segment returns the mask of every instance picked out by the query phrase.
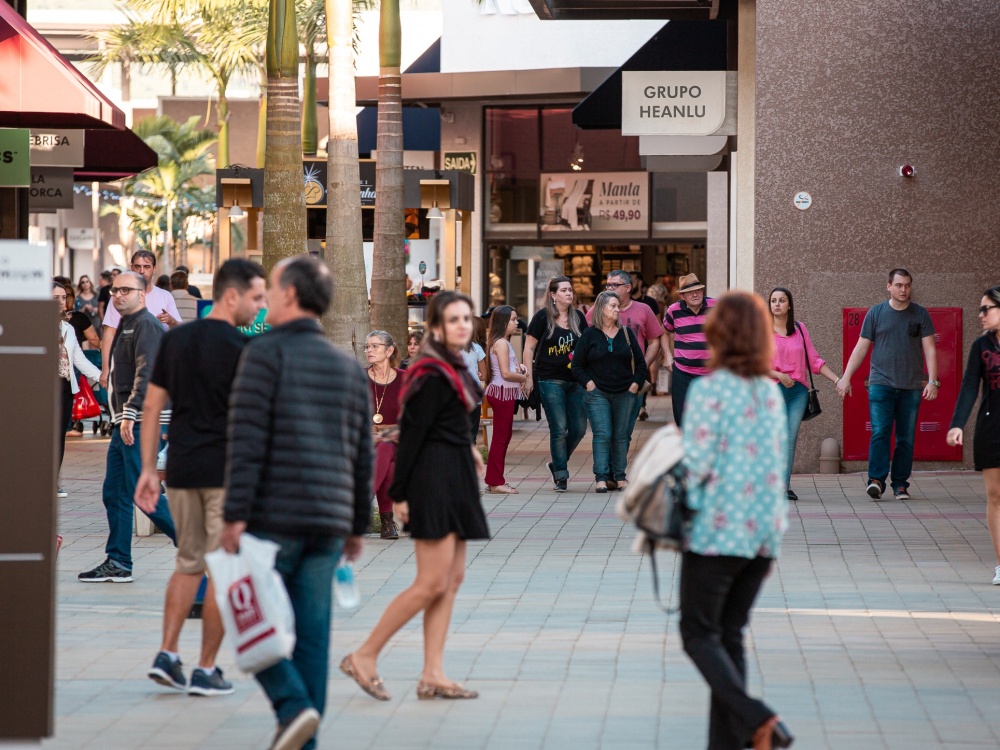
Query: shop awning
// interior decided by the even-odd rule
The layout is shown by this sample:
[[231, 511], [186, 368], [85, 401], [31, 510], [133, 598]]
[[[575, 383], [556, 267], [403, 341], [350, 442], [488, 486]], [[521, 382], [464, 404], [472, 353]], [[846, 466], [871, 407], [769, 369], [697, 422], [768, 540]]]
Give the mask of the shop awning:
[[622, 71], [676, 71], [727, 70], [728, 40], [728, 24], [724, 21], [670, 21], [622, 65], [575, 107], [572, 115], [573, 123], [583, 129], [620, 129], [622, 106]]
[[737, 0], [528, 0], [540, 20], [620, 20], [643, 19], [687, 20], [730, 20], [736, 17]]
[[84, 76], [78, 71], [7, 3], [0, 1], [0, 127], [95, 128], [126, 128], [125, 115]]
[[107, 129], [103, 130], [92, 129], [86, 131], [84, 139], [84, 166], [74, 170], [74, 178], [78, 181], [112, 181], [126, 177], [130, 177], [138, 173], [157, 166], [158, 160], [157, 154], [130, 129], [118, 130]]

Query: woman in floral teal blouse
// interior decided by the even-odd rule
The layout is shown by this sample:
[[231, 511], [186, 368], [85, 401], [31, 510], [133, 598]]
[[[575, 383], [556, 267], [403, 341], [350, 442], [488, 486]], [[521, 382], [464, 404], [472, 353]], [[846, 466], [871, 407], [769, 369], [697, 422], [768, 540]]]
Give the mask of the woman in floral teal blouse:
[[689, 391], [683, 426], [684, 463], [688, 473], [688, 503], [694, 514], [681, 570], [681, 632], [684, 648], [712, 689], [708, 750], [739, 750], [751, 743], [754, 750], [789, 747], [793, 737], [771, 708], [746, 693], [746, 673], [742, 637], [753, 603], [777, 553], [788, 524], [784, 477], [787, 448], [787, 423], [784, 400], [769, 375], [773, 352], [770, 318], [761, 298], [744, 292], [729, 292], [720, 298], [706, 320], [705, 333], [712, 355], [712, 373], [696, 380]]

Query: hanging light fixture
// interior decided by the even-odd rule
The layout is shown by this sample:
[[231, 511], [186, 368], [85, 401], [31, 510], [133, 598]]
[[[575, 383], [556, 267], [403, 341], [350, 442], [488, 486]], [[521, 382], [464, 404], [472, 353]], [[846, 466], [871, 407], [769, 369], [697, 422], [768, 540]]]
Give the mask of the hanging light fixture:
[[228, 215], [229, 219], [239, 219], [244, 217], [245, 213], [241, 207], [237, 203], [229, 210]]
[[427, 215], [427, 219], [444, 219], [444, 214], [438, 207], [436, 199], [432, 204], [432, 207], [428, 210]]

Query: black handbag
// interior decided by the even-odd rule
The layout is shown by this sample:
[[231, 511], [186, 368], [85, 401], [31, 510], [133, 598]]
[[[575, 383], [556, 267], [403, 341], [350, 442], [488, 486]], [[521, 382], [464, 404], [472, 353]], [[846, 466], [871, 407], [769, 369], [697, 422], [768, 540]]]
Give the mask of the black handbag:
[[803, 421], [808, 421], [817, 417], [822, 413], [817, 389], [815, 389], [812, 372], [809, 360], [809, 355], [804, 334], [800, 325], [796, 322], [796, 326], [802, 338], [805, 356], [806, 368], [809, 375], [810, 387], [808, 391], [808, 397]]

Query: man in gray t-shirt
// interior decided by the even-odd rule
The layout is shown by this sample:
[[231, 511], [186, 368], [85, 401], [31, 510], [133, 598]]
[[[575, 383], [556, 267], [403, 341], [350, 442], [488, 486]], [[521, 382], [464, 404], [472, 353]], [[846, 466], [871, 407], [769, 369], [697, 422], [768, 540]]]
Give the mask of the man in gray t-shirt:
[[[905, 269], [894, 269], [889, 275], [888, 291], [891, 298], [872, 307], [864, 319], [860, 336], [837, 388], [842, 396], [851, 392], [850, 380], [873, 345], [868, 386], [872, 434], [870, 445], [867, 493], [875, 500], [881, 497], [891, 470], [891, 483], [896, 499], [908, 500], [908, 480], [912, 470], [914, 437], [921, 396], [928, 401], [936, 398], [939, 386], [933, 323], [926, 308], [911, 302], [912, 278]], [[894, 426], [897, 443], [890, 459], [890, 449]], [[924, 359], [928, 375], [924, 385]]]

